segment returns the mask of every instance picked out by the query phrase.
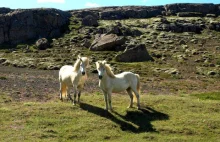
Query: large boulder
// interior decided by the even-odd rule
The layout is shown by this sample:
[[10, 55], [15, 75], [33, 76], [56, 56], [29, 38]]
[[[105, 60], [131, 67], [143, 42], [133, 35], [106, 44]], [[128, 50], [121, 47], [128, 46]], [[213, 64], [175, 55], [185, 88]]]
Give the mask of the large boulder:
[[95, 38], [90, 47], [90, 50], [95, 51], [115, 51], [118, 46], [123, 46], [121, 45], [125, 44], [125, 38], [121, 36], [117, 36], [116, 34], [97, 34], [95, 37]]
[[64, 31], [63, 28], [69, 21], [70, 13], [55, 9], [47, 9], [41, 8], [43, 9], [19, 9], [15, 10], [5, 9], [1, 9], [0, 12], [3, 14], [0, 14], [0, 44], [5, 43], [17, 44], [29, 40], [37, 39], [43, 37], [47, 37], [51, 38], [60, 36]]
[[97, 18], [91, 15], [88, 15], [82, 19], [82, 25], [87, 26], [98, 26], [98, 23]]
[[36, 41], [36, 47], [41, 50], [44, 50], [48, 48], [49, 46], [50, 48], [50, 45], [47, 39], [46, 38], [42, 38]]
[[139, 44], [137, 45], [131, 45], [127, 46], [127, 47], [124, 52], [119, 54], [115, 57], [116, 61], [121, 62], [138, 62], [147, 61], [151, 61], [155, 60], [151, 57], [146, 49], [145, 45], [143, 44]]

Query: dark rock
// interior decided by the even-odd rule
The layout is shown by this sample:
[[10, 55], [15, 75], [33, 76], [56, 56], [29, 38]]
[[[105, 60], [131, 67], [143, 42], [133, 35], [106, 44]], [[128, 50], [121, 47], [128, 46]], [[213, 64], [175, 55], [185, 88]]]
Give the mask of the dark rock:
[[46, 38], [42, 38], [36, 41], [36, 47], [41, 50], [44, 50], [50, 47], [50, 45], [47, 39]]
[[11, 11], [6, 9], [6, 11], [4, 14], [0, 14], [0, 44], [5, 43], [9, 43], [14, 44], [24, 42], [28, 40], [36, 39], [42, 37], [51, 37], [49, 38], [60, 36], [64, 31], [64, 26], [68, 23], [70, 15], [68, 12], [60, 11], [62, 10], [52, 9], [21, 9], [13, 10]]
[[82, 25], [87, 26], [98, 26], [98, 23], [97, 18], [96, 18], [91, 15], [90, 15], [86, 16], [86, 17], [82, 19]]
[[206, 74], [211, 75], [215, 75], [218, 74], [214, 71], [210, 71]]
[[151, 57], [146, 49], [145, 45], [144, 44], [140, 44], [138, 45], [131, 45], [127, 46], [127, 47], [124, 52], [119, 54], [115, 57], [116, 61], [121, 62], [136, 62], [149, 61], [153, 61], [153, 58]]
[[9, 9], [11, 8], [1, 7], [0, 10], [0, 14], [6, 14], [12, 11], [14, 10]]
[[0, 58], [0, 64], [4, 63], [7, 59], [5, 58]]
[[179, 43], [181, 45], [185, 45], [187, 43], [183, 40], [180, 40]]
[[180, 17], [202, 17], [203, 16], [202, 13], [196, 12], [181, 12], [177, 13], [177, 16]]
[[214, 21], [210, 22], [210, 24], [208, 26], [209, 29], [211, 30], [220, 31], [220, 22], [218, 21]]
[[100, 35], [96, 35], [95, 38], [90, 47], [90, 50], [95, 51], [115, 51], [115, 47], [123, 45], [125, 42], [125, 38], [121, 36], [122, 37], [115, 35], [117, 34], [98, 34]]

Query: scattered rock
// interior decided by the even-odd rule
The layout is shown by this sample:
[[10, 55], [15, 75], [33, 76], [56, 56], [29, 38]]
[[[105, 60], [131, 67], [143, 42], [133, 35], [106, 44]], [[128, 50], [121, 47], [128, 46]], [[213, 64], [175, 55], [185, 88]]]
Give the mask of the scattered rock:
[[198, 55], [199, 54], [198, 50], [194, 49], [191, 51], [192, 55]]
[[187, 43], [183, 40], [180, 40], [179, 43], [181, 45], [185, 45]]
[[165, 73], [173, 75], [179, 74], [179, 71], [178, 70], [174, 68], [171, 68], [167, 70], [166, 69]]
[[217, 50], [220, 50], [220, 46], [215, 46], [216, 51]]
[[0, 64], [4, 63], [7, 59], [5, 58], [0, 58]]
[[193, 39], [189, 42], [191, 42], [195, 44], [199, 43], [198, 42], [198, 40], [197, 39]]
[[210, 71], [206, 74], [208, 75], [212, 75], [211, 76], [218, 74], [214, 71]]

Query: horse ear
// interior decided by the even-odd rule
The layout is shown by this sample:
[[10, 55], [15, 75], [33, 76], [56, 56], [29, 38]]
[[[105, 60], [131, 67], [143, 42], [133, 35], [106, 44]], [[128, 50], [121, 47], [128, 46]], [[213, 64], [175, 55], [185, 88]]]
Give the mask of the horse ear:
[[78, 58], [79, 59], [81, 59], [81, 55], [79, 53]]
[[102, 62], [103, 64], [104, 65], [108, 62], [105, 60]]
[[96, 63], [95, 61], [96, 66], [100, 65], [99, 64], [98, 60]]

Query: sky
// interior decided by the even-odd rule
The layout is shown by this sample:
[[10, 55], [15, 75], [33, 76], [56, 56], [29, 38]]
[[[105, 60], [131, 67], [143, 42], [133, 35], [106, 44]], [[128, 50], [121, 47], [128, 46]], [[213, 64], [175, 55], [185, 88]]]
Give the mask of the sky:
[[7, 7], [12, 9], [16, 9], [21, 8], [21, 9], [38, 8], [55, 8], [63, 10], [68, 10], [79, 9], [96, 7], [109, 6], [121, 6], [132, 5], [147, 6], [162, 5], [174, 3], [209, 3], [220, 4], [220, 0], [0, 0], [0, 7]]

